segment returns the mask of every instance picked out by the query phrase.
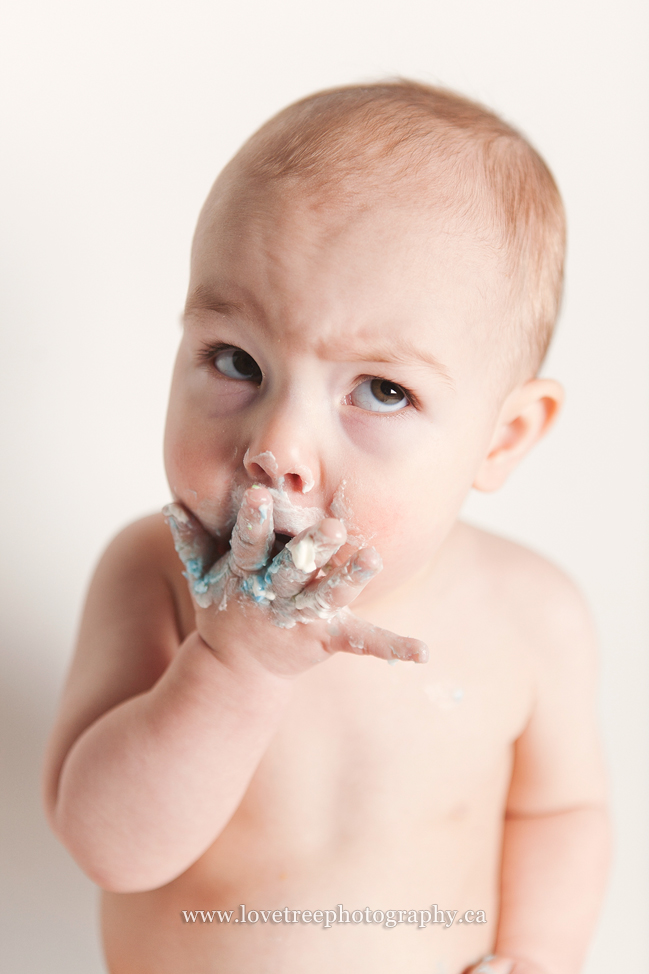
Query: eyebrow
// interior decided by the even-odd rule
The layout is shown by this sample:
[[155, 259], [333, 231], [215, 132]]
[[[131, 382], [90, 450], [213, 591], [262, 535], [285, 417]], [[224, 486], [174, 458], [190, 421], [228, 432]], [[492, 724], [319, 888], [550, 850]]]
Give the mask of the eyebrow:
[[355, 348], [342, 342], [322, 342], [319, 348], [319, 352], [324, 358], [348, 361], [361, 361], [374, 362], [397, 365], [405, 365], [422, 364], [431, 369], [452, 387], [454, 383], [449, 371], [435, 356], [405, 339], [396, 339], [389, 342]]
[[199, 284], [188, 296], [183, 314], [187, 314], [198, 311], [210, 311], [222, 314], [226, 314], [243, 310], [241, 306], [235, 302], [224, 300], [218, 296], [211, 287]]

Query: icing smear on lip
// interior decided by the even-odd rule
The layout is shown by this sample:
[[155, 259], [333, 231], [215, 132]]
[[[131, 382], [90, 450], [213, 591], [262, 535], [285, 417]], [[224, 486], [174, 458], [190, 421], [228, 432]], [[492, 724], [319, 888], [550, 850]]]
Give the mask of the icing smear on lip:
[[287, 534], [298, 534], [326, 517], [326, 513], [322, 508], [312, 507], [303, 507], [295, 505], [283, 487], [278, 488], [268, 488], [273, 500], [273, 518], [276, 531]]

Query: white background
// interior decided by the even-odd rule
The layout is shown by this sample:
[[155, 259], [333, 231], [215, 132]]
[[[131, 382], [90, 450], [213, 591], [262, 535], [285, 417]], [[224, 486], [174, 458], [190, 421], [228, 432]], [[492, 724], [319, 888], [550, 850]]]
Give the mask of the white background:
[[97, 940], [95, 890], [46, 830], [39, 804], [38, 777], [44, 739], [51, 723], [87, 578], [104, 543], [123, 523], [161, 506], [168, 496], [161, 461], [161, 439], [167, 391], [187, 276], [189, 242], [198, 209], [217, 171], [254, 127], [288, 102], [320, 87], [399, 74], [448, 84], [493, 106], [525, 131], [547, 157], [566, 199], [570, 229], [567, 295], [561, 324], [546, 370], [566, 385], [569, 397], [561, 423], [499, 495], [472, 497], [466, 513], [476, 521], [531, 545], [568, 569], [590, 597], [601, 635], [603, 663], [602, 710], [617, 827], [617, 858], [613, 880], [588, 968], [589, 974], [647, 970], [648, 852], [646, 600], [647, 477], [647, 270], [648, 262], [647, 15], [642, 0], [444, 0], [298, 2], [163, 0], [6, 0], [0, 22], [1, 246], [2, 545], [3, 717], [5, 841], [3, 965], [11, 974], [96, 974], [103, 969]]

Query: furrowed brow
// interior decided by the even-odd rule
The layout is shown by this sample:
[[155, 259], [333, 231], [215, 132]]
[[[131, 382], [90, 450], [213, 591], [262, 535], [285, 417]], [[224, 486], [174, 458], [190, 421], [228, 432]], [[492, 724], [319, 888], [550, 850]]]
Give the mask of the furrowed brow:
[[403, 339], [398, 339], [393, 342], [378, 345], [354, 347], [340, 342], [323, 344], [319, 350], [323, 357], [343, 361], [359, 361], [385, 364], [390, 365], [417, 365], [422, 364], [433, 371], [451, 386], [454, 385], [451, 375], [443, 364], [432, 354]]

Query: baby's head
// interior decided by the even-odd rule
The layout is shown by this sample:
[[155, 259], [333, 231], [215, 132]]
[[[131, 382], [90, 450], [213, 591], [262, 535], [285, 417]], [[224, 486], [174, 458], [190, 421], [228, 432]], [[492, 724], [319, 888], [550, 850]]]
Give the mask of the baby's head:
[[470, 487], [494, 490], [550, 424], [562, 395], [556, 382], [534, 379], [547, 347], [560, 302], [564, 239], [563, 209], [554, 181], [540, 157], [518, 133], [488, 111], [456, 95], [407, 81], [322, 92], [286, 109], [253, 136], [218, 178], [201, 213], [194, 241], [184, 332], [173, 381], [166, 440], [166, 464], [172, 492], [214, 533], [226, 539], [242, 491], [254, 481], [274, 487], [278, 531], [291, 534], [325, 513], [342, 517], [352, 535], [379, 548], [386, 566], [381, 584], [389, 586], [422, 567], [447, 534]]

